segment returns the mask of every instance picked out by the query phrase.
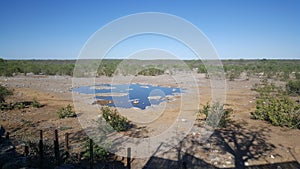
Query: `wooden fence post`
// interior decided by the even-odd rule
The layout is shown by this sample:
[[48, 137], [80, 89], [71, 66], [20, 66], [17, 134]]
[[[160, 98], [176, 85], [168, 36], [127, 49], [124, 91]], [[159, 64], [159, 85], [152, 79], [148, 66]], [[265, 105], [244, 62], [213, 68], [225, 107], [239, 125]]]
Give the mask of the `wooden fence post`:
[[81, 163], [81, 154], [79, 153], [77, 154], [78, 162], [79, 163]]
[[26, 158], [29, 154], [29, 147], [26, 145], [25, 144], [24, 151], [24, 156], [26, 156]]
[[57, 128], [54, 132], [55, 137], [54, 140], [54, 148], [56, 163], [58, 165], [60, 165], [60, 160], [59, 147], [58, 132]]
[[69, 158], [69, 133], [65, 133], [65, 146], [66, 158]]
[[131, 148], [129, 148], [131, 147], [127, 148], [127, 168], [130, 169], [131, 169]]
[[7, 132], [6, 131], [6, 135], [5, 138], [8, 139], [9, 139], [9, 134], [11, 133]]
[[38, 144], [39, 148], [39, 155], [41, 162], [43, 159], [43, 153], [44, 155], [43, 148], [43, 132], [44, 131], [40, 130], [40, 134], [39, 145]]
[[93, 140], [91, 139], [89, 140], [89, 144], [90, 158], [90, 169], [93, 169], [93, 161], [94, 163], [93, 157], [94, 159], [93, 150]]
[[43, 167], [43, 161], [44, 155], [43, 140], [43, 132], [41, 129], [39, 134], [40, 136], [38, 137], [40, 137], [38, 146], [39, 148], [39, 161], [40, 159], [39, 164], [42, 169]]

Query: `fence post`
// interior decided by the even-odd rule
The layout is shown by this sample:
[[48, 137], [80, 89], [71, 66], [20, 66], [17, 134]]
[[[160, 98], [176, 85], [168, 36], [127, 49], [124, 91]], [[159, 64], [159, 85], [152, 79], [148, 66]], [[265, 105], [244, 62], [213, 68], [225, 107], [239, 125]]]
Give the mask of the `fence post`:
[[6, 135], [5, 138], [8, 139], [9, 139], [9, 134], [11, 133], [7, 132], [6, 131]]
[[89, 140], [89, 144], [90, 158], [90, 169], [93, 169], [93, 161], [94, 163], [93, 158], [94, 158], [93, 151], [93, 140], [91, 139]]
[[66, 158], [69, 158], [69, 133], [65, 133], [65, 146]]
[[78, 162], [79, 163], [81, 163], [81, 154], [79, 153], [77, 154]]
[[24, 155], [27, 157], [29, 154], [29, 147], [26, 145], [25, 144], [24, 151]]
[[60, 165], [60, 161], [59, 146], [58, 136], [58, 132], [57, 128], [54, 132], [55, 137], [54, 140], [54, 148], [56, 163], [58, 165]]
[[39, 154], [40, 162], [42, 163], [44, 151], [43, 153], [43, 132], [44, 131], [40, 130], [40, 134], [39, 145], [38, 144], [39, 148]]
[[127, 168], [130, 169], [131, 169], [131, 148], [129, 148], [131, 147], [127, 148]]

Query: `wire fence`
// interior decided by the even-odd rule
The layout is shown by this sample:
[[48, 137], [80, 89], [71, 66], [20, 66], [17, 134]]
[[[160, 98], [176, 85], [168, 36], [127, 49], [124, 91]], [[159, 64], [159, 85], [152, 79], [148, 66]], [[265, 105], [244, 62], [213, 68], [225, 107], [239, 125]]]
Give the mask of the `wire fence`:
[[[44, 139], [43, 134], [44, 136], [43, 130], [38, 131], [40, 137], [30, 137], [30, 139], [26, 138], [19, 138], [16, 136], [13, 138], [10, 137], [10, 133], [8, 132], [5, 133], [4, 136], [8, 141], [13, 139], [19, 143], [23, 142], [22, 147], [22, 152], [23, 156], [31, 158], [34, 164], [32, 165], [42, 168], [55, 168], [55, 166], [59, 166], [63, 164], [85, 164], [83, 168], [87, 168], [94, 169], [97, 162], [94, 158], [94, 142], [90, 138], [88, 144], [89, 158], [82, 161], [82, 153], [75, 153], [71, 152], [70, 139], [70, 133], [64, 133], [64, 140], [62, 144], [59, 139], [59, 134], [56, 128], [53, 133], [53, 140], [49, 139]], [[131, 148], [127, 149], [128, 156], [126, 160], [126, 166], [121, 167], [124, 168], [131, 169]], [[101, 168], [115, 168], [113, 163], [104, 161], [101, 163], [104, 163]], [[99, 169], [99, 166], [95, 167]]]

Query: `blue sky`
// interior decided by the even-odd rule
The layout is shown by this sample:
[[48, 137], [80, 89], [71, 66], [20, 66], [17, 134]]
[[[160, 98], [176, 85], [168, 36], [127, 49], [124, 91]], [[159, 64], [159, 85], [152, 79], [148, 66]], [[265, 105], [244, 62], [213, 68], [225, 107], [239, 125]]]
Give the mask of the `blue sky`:
[[[211, 41], [222, 59], [250, 59], [263, 58], [300, 59], [300, 0], [249, 0], [245, 1], [235, 0], [211, 0], [203, 1], [199, 0], [187, 1], [167, 0], [161, 1], [155, 0], [147, 1], [143, 0], [129, 1], [121, 0], [117, 1], [113, 0], [109, 1], [49, 0], [0, 0], [0, 57], [7, 59], [76, 59], [81, 49], [90, 36], [101, 27], [117, 18], [131, 14], [142, 12], [160, 12], [172, 14], [183, 18], [197, 26]], [[118, 54], [126, 53], [126, 43]], [[147, 42], [147, 38], [141, 38], [136, 43]], [[127, 45], [135, 45], [135, 43], [128, 43]], [[189, 56], [182, 56], [184, 60]], [[152, 47], [150, 42], [147, 47]]]

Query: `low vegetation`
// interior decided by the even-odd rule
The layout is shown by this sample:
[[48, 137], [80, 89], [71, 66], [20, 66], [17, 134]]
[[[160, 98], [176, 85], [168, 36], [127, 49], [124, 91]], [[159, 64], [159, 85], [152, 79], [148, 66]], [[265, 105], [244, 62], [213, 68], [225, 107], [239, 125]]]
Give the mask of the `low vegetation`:
[[74, 110], [73, 112], [71, 105], [68, 105], [65, 107], [60, 108], [57, 112], [58, 116], [60, 119], [65, 118], [69, 118], [76, 117], [76, 114]]
[[[100, 66], [98, 60], [89, 60], [83, 61], [79, 65], [75, 65], [79, 68], [74, 75], [79, 77], [84, 76], [106, 76], [110, 77], [116, 75], [137, 75], [154, 76], [172, 72], [183, 71], [189, 71], [194, 70], [200, 73], [208, 73], [206, 67], [212, 68], [215, 65], [204, 65], [202, 60], [185, 60], [183, 64], [180, 62], [169, 60], [148, 61], [134, 60], [129, 60], [127, 61], [115, 59], [106, 59], [101, 61]], [[263, 77], [286, 81], [292, 79], [300, 79], [300, 60], [269, 60], [265, 59], [257, 60], [245, 60], [241, 59], [239, 60], [222, 60], [223, 67], [227, 78], [232, 81], [238, 78], [243, 74], [247, 76], [247, 78], [252, 77]], [[72, 77], [76, 60], [5, 60], [0, 58], [0, 76], [13, 76], [19, 74], [27, 75], [30, 73], [37, 75], [68, 75]], [[143, 70], [139, 72], [138, 70]]]
[[[105, 147], [99, 146], [100, 145], [94, 143], [93, 146], [93, 158], [98, 161], [108, 161], [109, 158], [112, 154], [104, 148]], [[86, 159], [90, 159], [91, 156], [90, 151], [90, 144], [89, 140], [85, 142], [85, 151], [83, 153], [83, 157]]]
[[41, 75], [39, 74], [48, 75], [70, 75], [70, 77], [73, 73], [74, 66], [75, 61], [61, 60], [5, 60], [0, 58], [0, 76], [13, 76], [13, 75], [22, 73], [25, 75], [29, 74], [27, 73], [32, 73], [36, 75]]
[[232, 109], [224, 109], [224, 105], [223, 105], [218, 102], [216, 102], [211, 105], [208, 102], [205, 106], [204, 104], [203, 107], [200, 111], [199, 109], [199, 114], [204, 114], [205, 116], [206, 124], [213, 127], [217, 127], [222, 128], [226, 127], [229, 121], [230, 114], [232, 111]]
[[300, 95], [300, 80], [295, 80], [293, 81], [289, 81], [286, 85], [286, 89], [288, 93], [288, 94], [293, 95]]
[[11, 95], [13, 95], [13, 91], [3, 86], [0, 86], [0, 110], [11, 110], [16, 108], [19, 109], [30, 108], [28, 107], [40, 108], [42, 105], [38, 102], [36, 98], [33, 99], [33, 101], [27, 101], [15, 102], [11, 102], [9, 103], [5, 102], [5, 98]]
[[[112, 128], [117, 131], [119, 132], [128, 130], [130, 128], [130, 124], [128, 120], [124, 117], [119, 114], [116, 109], [114, 109], [106, 106], [101, 108], [102, 118], [100, 117], [97, 122], [98, 122], [98, 129], [100, 133], [94, 141], [93, 146], [93, 155], [94, 159], [101, 161], [108, 161], [112, 154], [107, 151], [108, 148], [111, 148], [111, 143], [108, 141], [107, 136], [109, 133], [114, 132]], [[91, 158], [90, 149], [90, 142], [88, 139], [85, 143], [85, 149], [83, 152], [83, 157], [87, 159]], [[108, 122], [110, 126], [107, 125]]]
[[121, 131], [125, 131], [130, 128], [130, 124], [126, 117], [121, 116], [117, 111], [116, 109], [113, 109], [109, 107], [102, 107], [101, 109], [103, 118], [104, 118], [109, 125], [114, 129], [119, 132]]
[[4, 102], [5, 102], [5, 98], [8, 96], [12, 95], [13, 93], [11, 90], [5, 87], [0, 85], [0, 104]]
[[155, 76], [164, 74], [164, 71], [160, 69], [154, 68], [147, 68], [149, 69], [145, 69], [139, 72], [138, 75], [151, 76]]
[[36, 98], [33, 98], [33, 101], [31, 102], [31, 106], [35, 108], [40, 108], [42, 105], [38, 102]]
[[268, 82], [269, 81], [264, 80], [258, 87], [257, 86], [255, 90], [259, 93], [258, 99], [256, 101], [256, 108], [255, 112], [252, 113], [253, 118], [256, 119], [260, 120], [264, 120], [276, 126], [285, 126], [293, 128], [300, 128], [300, 104], [298, 103], [287, 95], [288, 92], [280, 87], [278, 87], [273, 84]]

